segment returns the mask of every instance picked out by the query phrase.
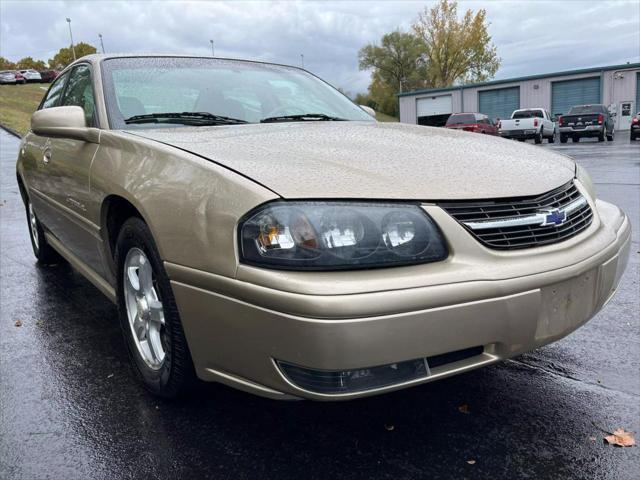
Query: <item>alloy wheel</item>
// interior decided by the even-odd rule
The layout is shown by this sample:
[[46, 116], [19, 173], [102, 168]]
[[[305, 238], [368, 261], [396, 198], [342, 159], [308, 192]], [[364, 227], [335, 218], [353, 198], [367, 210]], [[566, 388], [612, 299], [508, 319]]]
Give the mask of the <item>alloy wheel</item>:
[[131, 332], [134, 342], [141, 357], [148, 367], [154, 370], [160, 369], [166, 356], [166, 333], [164, 309], [155, 284], [155, 277], [151, 263], [145, 253], [140, 248], [131, 248], [127, 254], [124, 264], [123, 275], [125, 304]]

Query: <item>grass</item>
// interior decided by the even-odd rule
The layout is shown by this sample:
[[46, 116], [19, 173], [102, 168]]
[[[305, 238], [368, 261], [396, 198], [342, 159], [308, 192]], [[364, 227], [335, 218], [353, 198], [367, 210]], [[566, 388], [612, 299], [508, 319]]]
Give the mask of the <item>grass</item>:
[[400, 120], [397, 118], [377, 111], [376, 113], [376, 117], [377, 121], [382, 122], [397, 122]]
[[0, 85], [0, 124], [9, 127], [23, 135], [28, 131], [30, 124], [30, 119], [32, 114], [37, 108], [49, 85], [47, 84], [33, 83], [35, 84], [17, 85]]

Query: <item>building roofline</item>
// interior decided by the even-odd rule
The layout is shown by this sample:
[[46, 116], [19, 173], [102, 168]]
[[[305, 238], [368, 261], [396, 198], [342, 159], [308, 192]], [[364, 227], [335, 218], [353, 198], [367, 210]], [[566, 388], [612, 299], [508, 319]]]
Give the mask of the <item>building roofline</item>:
[[627, 63], [627, 64], [585, 68], [581, 69], [533, 75], [476, 83], [454, 86], [429, 89], [420, 89], [396, 94], [398, 97], [411, 96], [422, 94], [426, 94], [439, 93], [458, 90], [511, 83], [562, 76], [574, 75], [592, 73], [621, 69], [627, 69], [640, 68], [640, 63]]

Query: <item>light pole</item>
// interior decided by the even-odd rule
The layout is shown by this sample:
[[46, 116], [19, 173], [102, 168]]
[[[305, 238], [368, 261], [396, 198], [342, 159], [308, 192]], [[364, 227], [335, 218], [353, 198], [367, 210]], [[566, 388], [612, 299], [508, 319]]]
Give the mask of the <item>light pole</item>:
[[301, 68], [305, 69], [304, 68], [304, 55], [302, 54], [300, 54], [301, 60]]
[[66, 20], [68, 24], [69, 28], [70, 37], [73, 56], [74, 62], [76, 59], [75, 48], [74, 46], [72, 34], [71, 25], [71, 19], [67, 17]]
[[211, 45], [212, 57], [215, 57], [214, 46], [214, 40], [209, 40]]
[[102, 52], [104, 55], [105, 51], [103, 41], [103, 37], [101, 33], [99, 33], [98, 36], [99, 36]]

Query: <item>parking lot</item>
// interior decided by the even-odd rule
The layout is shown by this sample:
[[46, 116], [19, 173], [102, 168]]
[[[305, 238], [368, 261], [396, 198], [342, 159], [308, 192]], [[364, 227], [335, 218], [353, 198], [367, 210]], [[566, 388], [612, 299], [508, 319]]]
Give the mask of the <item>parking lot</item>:
[[445, 380], [378, 397], [342, 403], [278, 402], [255, 397], [220, 385], [204, 385], [189, 399], [173, 402], [161, 401], [144, 392], [133, 378], [113, 305], [85, 279], [66, 265], [42, 267], [35, 263], [14, 172], [19, 140], [0, 130], [0, 479], [253, 478], [541, 478], [632, 479], [640, 469], [640, 449], [605, 446], [603, 430], [623, 429], [640, 432], [640, 306], [639, 296], [640, 142], [630, 143], [627, 135], [618, 133], [615, 142], [592, 141], [538, 146], [570, 155], [591, 172], [600, 197], [624, 208], [634, 225], [631, 259], [617, 295], [593, 320], [566, 339], [510, 361]]

